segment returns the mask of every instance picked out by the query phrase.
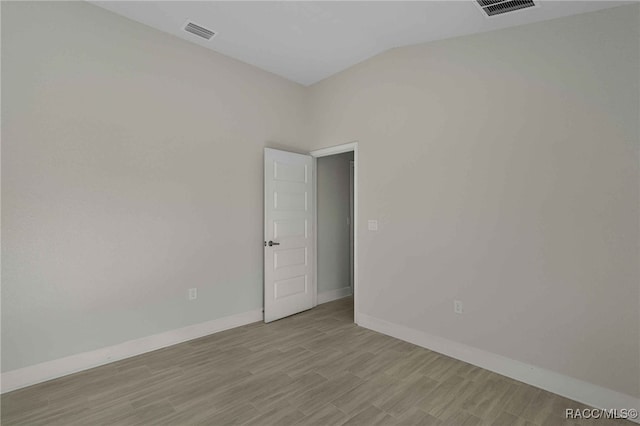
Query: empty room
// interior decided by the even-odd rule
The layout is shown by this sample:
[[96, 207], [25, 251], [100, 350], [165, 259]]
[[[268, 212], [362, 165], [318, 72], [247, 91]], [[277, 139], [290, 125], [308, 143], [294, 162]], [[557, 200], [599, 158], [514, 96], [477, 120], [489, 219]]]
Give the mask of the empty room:
[[0, 422], [5, 425], [504, 425], [527, 426], [636, 424], [640, 407], [640, 3], [635, 1], [463, 0], [453, 1], [1, 1], [1, 397]]

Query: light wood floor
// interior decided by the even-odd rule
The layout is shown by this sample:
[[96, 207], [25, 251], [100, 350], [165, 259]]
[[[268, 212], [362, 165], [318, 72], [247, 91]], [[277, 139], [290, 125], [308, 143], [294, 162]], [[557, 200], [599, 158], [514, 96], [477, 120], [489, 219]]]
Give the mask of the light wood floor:
[[592, 420], [575, 423], [564, 419], [565, 408], [587, 408], [578, 403], [399, 340], [353, 325], [353, 299], [346, 298], [270, 324], [255, 323], [2, 395], [2, 424], [61, 425], [203, 424], [286, 425], [509, 425], [622, 424], [631, 426], [631, 422]]

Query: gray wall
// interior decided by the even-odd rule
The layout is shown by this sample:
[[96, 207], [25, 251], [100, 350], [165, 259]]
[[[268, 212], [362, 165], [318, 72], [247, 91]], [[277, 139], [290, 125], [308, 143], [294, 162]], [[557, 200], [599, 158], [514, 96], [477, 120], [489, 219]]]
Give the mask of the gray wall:
[[[131, 21], [84, 2], [2, 2], [2, 372], [262, 307], [263, 146], [287, 147], [304, 138], [304, 88], [276, 76]], [[198, 287], [198, 299], [189, 303], [186, 298], [188, 287]]]
[[[359, 140], [360, 308], [363, 313], [640, 397], [639, 154], [639, 5], [633, 5], [558, 20], [388, 51], [307, 89], [83, 3], [2, 3], [2, 367], [5, 371], [256, 308], [262, 300], [262, 148], [266, 145], [303, 151]], [[452, 299], [464, 301], [465, 315], [453, 315]], [[198, 301], [186, 302], [186, 289], [199, 287]], [[377, 234], [366, 230], [367, 218], [381, 221]]]
[[350, 286], [350, 227], [347, 220], [350, 214], [350, 162], [353, 158], [353, 152], [317, 158], [317, 215], [318, 226], [317, 230], [318, 252], [318, 292], [320, 293]]
[[[362, 313], [640, 397], [639, 154], [639, 4], [535, 24], [388, 51], [311, 87], [312, 149], [359, 140], [359, 306]], [[367, 232], [367, 218], [380, 220], [379, 232]], [[453, 299], [464, 301], [465, 313], [457, 316], [453, 311]]]

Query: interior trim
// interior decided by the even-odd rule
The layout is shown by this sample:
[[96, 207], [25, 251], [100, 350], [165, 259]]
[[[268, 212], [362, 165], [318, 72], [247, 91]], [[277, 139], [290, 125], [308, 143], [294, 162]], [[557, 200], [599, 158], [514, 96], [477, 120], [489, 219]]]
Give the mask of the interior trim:
[[[393, 323], [361, 313], [358, 313], [359, 320], [358, 325], [434, 351], [488, 370], [599, 409], [640, 409], [640, 398], [625, 394], [568, 376], [528, 364], [437, 336], [431, 335], [415, 329]], [[640, 419], [629, 419], [640, 424]]]
[[180, 328], [107, 347], [70, 356], [2, 373], [1, 378], [1, 392], [4, 393], [78, 372], [159, 349], [240, 326], [263, 320], [263, 314], [262, 309], [258, 309]]

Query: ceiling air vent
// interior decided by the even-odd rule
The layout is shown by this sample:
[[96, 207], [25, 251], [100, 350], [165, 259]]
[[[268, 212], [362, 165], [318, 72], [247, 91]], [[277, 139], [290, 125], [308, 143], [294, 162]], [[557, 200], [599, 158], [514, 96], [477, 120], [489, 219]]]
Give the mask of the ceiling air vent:
[[215, 32], [203, 27], [193, 23], [194, 22], [187, 22], [185, 26], [184, 25], [184, 30], [195, 35], [205, 39], [209, 40], [217, 34]]
[[476, 0], [485, 13], [489, 16], [493, 16], [531, 7], [536, 5], [533, 0]]

